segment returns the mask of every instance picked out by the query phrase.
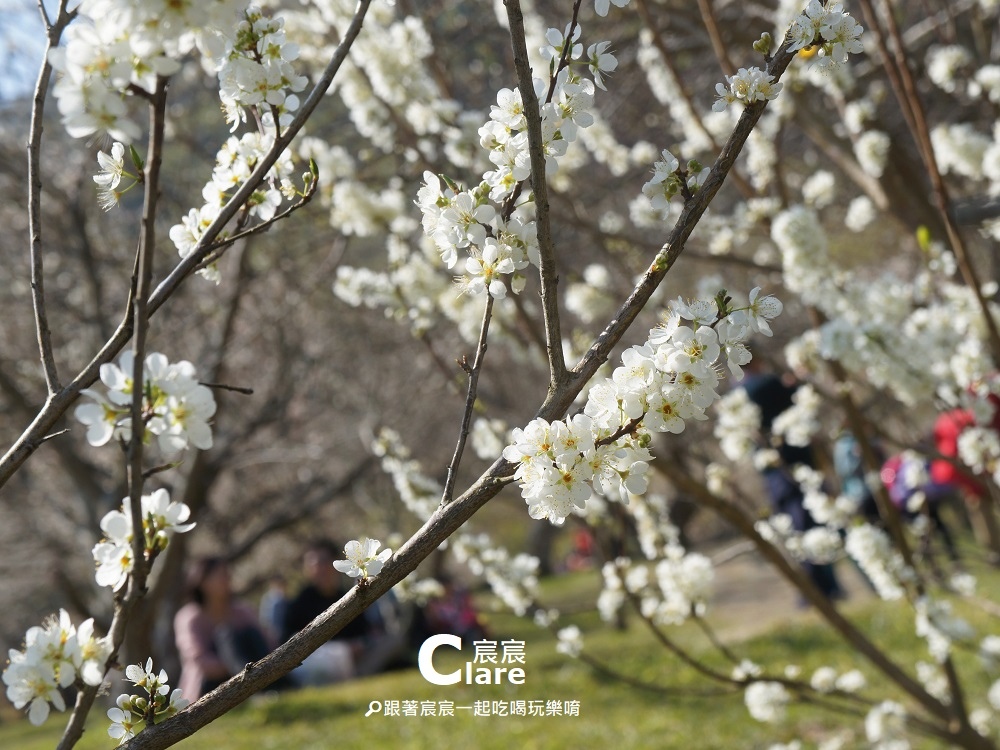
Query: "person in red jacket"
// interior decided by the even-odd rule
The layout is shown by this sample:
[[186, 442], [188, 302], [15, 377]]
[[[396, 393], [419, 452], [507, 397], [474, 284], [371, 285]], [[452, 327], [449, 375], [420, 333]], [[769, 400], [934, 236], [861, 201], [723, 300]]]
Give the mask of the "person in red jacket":
[[[975, 424], [975, 420], [970, 410], [959, 408], [955, 408], [939, 415], [935, 422], [933, 433], [936, 448], [941, 455], [958, 460], [958, 438], [965, 429]], [[967, 472], [961, 471], [954, 462], [943, 459], [935, 459], [930, 466], [931, 478], [935, 483], [952, 485], [960, 487], [975, 498], [981, 498], [986, 488]]]
[[930, 471], [932, 481], [939, 484], [948, 484], [961, 489], [974, 521], [973, 526], [976, 536], [996, 553], [1000, 552], [1000, 532], [992, 505], [992, 499], [986, 485], [975, 477], [971, 471], [961, 468], [958, 462], [958, 450], [959, 438], [966, 429], [979, 424], [1000, 432], [1000, 397], [990, 392], [986, 399], [993, 407], [992, 417], [987, 425], [978, 422], [971, 409], [963, 408], [954, 408], [939, 415], [934, 424], [934, 441], [938, 452], [944, 457], [932, 461]]

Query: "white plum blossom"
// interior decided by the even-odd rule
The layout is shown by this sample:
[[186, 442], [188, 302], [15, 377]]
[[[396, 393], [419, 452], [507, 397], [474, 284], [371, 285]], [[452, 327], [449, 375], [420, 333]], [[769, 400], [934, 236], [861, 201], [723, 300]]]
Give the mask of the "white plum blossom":
[[951, 45], [935, 45], [930, 48], [927, 53], [926, 65], [927, 75], [934, 84], [946, 92], [953, 93], [958, 90], [959, 81], [964, 81], [966, 76], [960, 76], [960, 71], [973, 63], [973, 58], [970, 52], [962, 45], [953, 44]]
[[[175, 453], [190, 446], [202, 449], [211, 448], [213, 443], [209, 421], [217, 409], [212, 389], [197, 382], [194, 366], [185, 361], [170, 364], [163, 354], [151, 353], [144, 360], [143, 414], [146, 419], [146, 432], [157, 437], [160, 448], [166, 453]], [[102, 446], [114, 438], [129, 440], [131, 435], [131, 407], [133, 387], [132, 379], [134, 359], [130, 351], [122, 354], [118, 364], [106, 363], [100, 367], [101, 382], [108, 388], [106, 394], [89, 388], [82, 393], [92, 399], [94, 403], [83, 403], [74, 412], [77, 419], [87, 426], [87, 438], [91, 445]]]
[[854, 669], [847, 672], [839, 676], [836, 681], [836, 688], [841, 691], [848, 693], [856, 693], [866, 687], [867, 681], [863, 674], [858, 670]]
[[810, 678], [810, 686], [815, 690], [821, 693], [831, 693], [836, 687], [838, 675], [836, 670], [828, 666], [823, 666], [816, 670]]
[[98, 153], [98, 161], [102, 171], [93, 178], [99, 189], [99, 199], [102, 209], [108, 210], [117, 205], [120, 193], [117, 189], [121, 181], [124, 171], [124, 145], [117, 141], [113, 143], [110, 155], [102, 151]]
[[772, 723], [780, 721], [784, 718], [788, 702], [791, 696], [783, 684], [772, 681], [756, 681], [749, 684], [746, 688], [744, 696], [746, 706], [752, 718], [761, 722]]
[[598, 43], [590, 45], [587, 50], [588, 67], [594, 80], [594, 85], [599, 88], [606, 91], [606, 87], [603, 82], [603, 77], [617, 69], [618, 61], [613, 54], [607, 51], [611, 43], [607, 41], [603, 41]]
[[27, 708], [30, 722], [35, 725], [43, 724], [53, 707], [59, 711], [65, 711], [65, 702], [60, 690], [74, 685], [78, 680], [87, 685], [96, 686], [103, 682], [106, 663], [111, 651], [109, 639], [94, 636], [93, 619], [87, 619], [77, 629], [64, 609], [57, 614], [50, 617], [41, 625], [29, 628], [25, 635], [23, 652], [11, 648], [8, 654], [9, 663], [3, 672], [2, 679], [7, 688], [7, 696], [17, 709]]
[[133, 737], [147, 722], [148, 717], [153, 717], [149, 722], [168, 719], [189, 705], [189, 701], [182, 696], [180, 689], [171, 690], [168, 682], [169, 678], [165, 670], [154, 671], [152, 657], [144, 664], [131, 664], [125, 670], [125, 677], [144, 693], [135, 697], [126, 693], [118, 696], [115, 707], [108, 710], [107, 717], [111, 722], [107, 734], [121, 745]]
[[836, 182], [833, 174], [826, 170], [819, 170], [812, 175], [803, 183], [802, 188], [803, 199], [806, 204], [821, 209], [831, 204], [836, 196], [835, 190]]
[[[93, 547], [93, 557], [97, 564], [96, 577], [98, 585], [111, 587], [115, 592], [123, 587], [134, 567], [132, 543], [133, 525], [129, 498], [124, 498], [120, 509], [111, 511], [103, 517], [100, 525], [105, 538]], [[144, 536], [143, 547], [147, 554], [155, 555], [166, 547], [172, 534], [188, 532], [196, 525], [188, 522], [190, 510], [186, 504], [170, 500], [167, 490], [160, 489], [141, 497], [142, 527]]]
[[726, 76], [726, 82], [716, 84], [716, 92], [718, 97], [712, 109], [720, 113], [732, 102], [740, 102], [744, 104], [750, 104], [760, 101], [776, 99], [783, 86], [782, 82], [775, 81], [773, 76], [756, 67], [740, 68], [733, 76]]
[[874, 205], [870, 199], [866, 196], [859, 196], [851, 200], [848, 206], [847, 213], [844, 220], [845, 226], [853, 232], [861, 232], [875, 220], [876, 216], [876, 210]]
[[782, 437], [785, 444], [798, 447], [806, 447], [811, 444], [813, 436], [820, 430], [819, 412], [823, 407], [823, 402], [816, 390], [809, 384], [802, 384], [792, 396], [793, 405], [773, 419], [771, 430], [773, 434]]
[[599, 16], [604, 17], [606, 16], [612, 3], [617, 7], [622, 8], [629, 4], [629, 0], [595, 0], [595, 11]]
[[575, 624], [561, 629], [557, 632], [558, 642], [556, 648], [556, 652], [575, 658], [582, 652], [583, 646], [583, 640], [581, 630]]
[[768, 321], [780, 315], [783, 309], [782, 303], [772, 295], [760, 296], [761, 288], [756, 286], [749, 294], [749, 306], [742, 310], [735, 311], [732, 315], [736, 321], [747, 324], [752, 331], [771, 337], [772, 333]]
[[366, 580], [370, 577], [378, 575], [385, 563], [392, 555], [392, 550], [387, 548], [379, 552], [380, 541], [368, 537], [361, 540], [351, 540], [345, 546], [344, 550], [345, 560], [338, 560], [333, 563], [334, 567], [339, 571], [355, 578], [359, 577]]
[[886, 164], [891, 143], [889, 135], [883, 131], [875, 130], [867, 130], [858, 137], [854, 144], [855, 155], [863, 171], [872, 176], [878, 178], [882, 176]]
[[120, 745], [135, 736], [137, 725], [142, 724], [142, 718], [134, 715], [131, 709], [131, 696], [122, 693], [116, 701], [116, 706], [107, 711], [107, 717], [112, 721], [108, 729], [108, 735], [113, 739], [117, 740]]
[[850, 528], [845, 543], [845, 550], [858, 564], [881, 598], [888, 601], [900, 599], [905, 595], [904, 584], [911, 576], [900, 555], [895, 549], [885, 532], [869, 524], [863, 524]]
[[865, 731], [867, 739], [876, 750], [909, 750], [910, 744], [906, 737], [906, 720], [907, 714], [904, 706], [894, 701], [886, 700], [877, 705], [870, 710], [865, 719]]

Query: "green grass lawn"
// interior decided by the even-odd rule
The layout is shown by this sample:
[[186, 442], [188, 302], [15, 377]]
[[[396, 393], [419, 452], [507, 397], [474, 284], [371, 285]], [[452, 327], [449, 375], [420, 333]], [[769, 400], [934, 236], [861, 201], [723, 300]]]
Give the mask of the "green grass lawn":
[[[850, 726], [856, 738], [845, 747], [865, 747], [861, 720], [842, 720], [809, 706], [793, 705], [783, 725], [763, 725], [750, 719], [740, 694], [705, 696], [720, 689], [668, 654], [635, 617], [624, 632], [606, 628], [591, 609], [567, 618], [560, 624], [576, 623], [584, 630], [588, 654], [630, 677], [670, 689], [659, 691], [627, 685], [581, 662], [555, 653], [555, 636], [513, 616], [494, 614], [489, 620], [495, 638], [522, 638], [526, 643], [525, 685], [437, 686], [427, 683], [414, 668], [323, 689], [304, 690], [271, 698], [259, 696], [179, 745], [190, 750], [203, 749], [447, 748], [508, 749], [606, 748], [751, 749], [799, 738], [810, 749], [840, 726]], [[821, 625], [811, 612], [793, 612], [783, 625], [734, 647], [738, 654], [779, 670], [789, 663], [801, 666], [805, 676], [824, 663], [843, 670], [859, 667], [877, 687], [873, 670]], [[579, 716], [474, 716], [471, 710], [456, 709], [454, 716], [364, 716], [371, 701], [453, 701], [456, 706], [472, 706], [479, 701], [579, 701]], [[913, 636], [912, 615], [906, 605], [878, 606], [868, 603], [847, 607], [876, 642], [892, 644], [899, 663], [912, 673], [916, 659], [929, 660], [924, 645]], [[7, 750], [47, 750], [55, 745], [66, 716], [54, 715], [43, 728], [33, 728], [23, 719], [0, 724], [0, 748]], [[579, 576], [545, 582], [546, 597], [565, 606], [592, 600], [593, 580]], [[700, 633], [691, 624], [667, 632], [705, 657], [706, 662], [728, 673], [729, 665], [721, 656], [708, 650]], [[113, 748], [103, 711], [95, 711], [80, 749]], [[996, 620], [965, 606], [961, 609], [981, 634], [1000, 632]], [[450, 671], [472, 656], [445, 648], [439, 651], [435, 661], [441, 672]], [[981, 590], [996, 600], [1000, 574], [978, 571]], [[990, 682], [984, 674], [971, 681], [974, 706]], [[957, 654], [962, 672], [978, 673], [974, 654]], [[874, 687], [868, 693], [887, 698], [887, 691]], [[935, 748], [941, 745], [926, 741], [916, 747]]]

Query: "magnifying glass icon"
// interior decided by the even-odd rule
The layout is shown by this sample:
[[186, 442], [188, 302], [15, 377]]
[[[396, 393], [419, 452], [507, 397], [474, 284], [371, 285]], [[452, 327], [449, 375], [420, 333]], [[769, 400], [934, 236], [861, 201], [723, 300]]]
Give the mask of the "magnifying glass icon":
[[380, 713], [382, 709], [382, 705], [380, 701], [374, 700], [370, 702], [368, 710], [365, 715], [366, 718], [375, 713]]

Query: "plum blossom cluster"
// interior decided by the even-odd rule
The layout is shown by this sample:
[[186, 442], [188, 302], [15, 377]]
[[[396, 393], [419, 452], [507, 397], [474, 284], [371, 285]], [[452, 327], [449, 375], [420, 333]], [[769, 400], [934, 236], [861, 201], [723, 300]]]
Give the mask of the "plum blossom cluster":
[[[520, 196], [520, 187], [531, 174], [527, 121], [520, 90], [504, 88], [498, 92], [497, 103], [491, 107], [490, 120], [478, 129], [480, 143], [495, 168], [484, 173], [481, 184], [465, 190], [451, 180], [426, 171], [416, 202], [423, 214], [424, 233], [433, 240], [447, 269], [458, 265], [460, 252], [464, 257], [465, 276], [459, 278], [461, 291], [475, 295], [488, 293], [495, 298], [505, 297], [508, 291], [519, 292], [526, 282], [521, 272], [530, 264], [539, 265], [537, 239], [527, 206], [532, 201], [529, 196], [516, 207], [504, 205], [500, 211], [495, 204], [504, 204]], [[592, 126], [595, 88], [605, 88], [602, 76], [616, 69], [617, 61], [603, 41], [588, 49], [586, 67], [594, 79], [581, 76], [574, 61], [582, 54], [582, 45], [576, 43], [581, 27], [576, 24], [571, 33], [549, 28], [541, 55], [552, 61], [554, 72], [551, 81], [537, 78], [532, 82], [539, 100], [546, 175], [555, 174], [559, 160], [577, 138], [579, 129]], [[561, 59], [564, 66], [554, 70]]]
[[108, 133], [116, 140], [131, 144], [140, 137], [140, 127], [130, 118], [127, 100], [134, 92], [153, 93], [157, 78], [173, 75], [180, 69], [180, 59], [197, 47], [203, 47], [214, 29], [231, 29], [242, 4], [236, 0], [210, 0], [198, 3], [137, 3], [124, 0], [84, 0], [76, 8], [77, 17], [65, 32], [63, 46], [51, 51], [49, 61], [61, 75], [53, 88], [64, 126], [72, 137], [82, 138], [98, 133]]
[[[262, 132], [252, 131], [239, 137], [232, 136], [220, 147], [210, 181], [203, 187], [202, 196], [205, 202], [202, 207], [190, 209], [189, 213], [170, 229], [169, 234], [181, 258], [186, 258], [195, 250], [205, 232], [215, 221], [223, 207], [248, 178], [273, 145], [275, 139], [272, 131]], [[292, 200], [305, 194], [314, 184], [317, 174], [313, 166], [302, 175], [303, 188], [296, 187], [292, 178], [294, 167], [290, 154], [285, 150], [267, 173], [265, 182], [248, 198], [241, 220], [241, 229], [251, 218], [263, 223], [272, 220], [284, 199]], [[198, 271], [207, 280], [219, 283], [221, 277], [215, 264], [210, 262]]]
[[[885, 388], [907, 406], [941, 397], [954, 406], [966, 399], [962, 392], [986, 381], [994, 368], [985, 343], [985, 326], [970, 289], [947, 279], [940, 270], [954, 265], [954, 259], [934, 242], [927, 243], [928, 268], [911, 282], [885, 271], [874, 284], [869, 276], [836, 266], [829, 256], [829, 239], [817, 212], [801, 205], [779, 212], [772, 221], [771, 236], [782, 255], [783, 276], [786, 287], [808, 300], [827, 317], [823, 324], [799, 337], [786, 347], [786, 358], [793, 367], [814, 371], [822, 360], [835, 360], [876, 387]], [[919, 353], [910, 344], [917, 338], [923, 343]], [[956, 345], [955, 330], [964, 332], [962, 340]]]
[[[151, 353], [144, 359], [142, 393], [143, 439], [155, 436], [161, 451], [175, 453], [190, 446], [204, 450], [213, 447], [212, 434], [209, 421], [217, 409], [212, 390], [197, 381], [195, 368], [189, 361], [182, 361], [171, 364], [163, 353]], [[131, 412], [134, 387], [133, 378], [134, 356], [130, 350], [120, 356], [118, 364], [106, 363], [100, 367], [100, 379], [107, 391], [91, 389], [82, 392], [93, 400], [75, 408], [75, 417], [87, 427], [87, 440], [93, 446], [103, 446], [113, 439], [130, 440], [133, 430]]]
[[287, 42], [283, 19], [266, 17], [259, 7], [251, 5], [243, 13], [243, 18], [231, 32], [219, 33], [206, 37], [206, 51], [213, 59], [218, 71], [220, 94], [227, 122], [231, 123], [234, 131], [247, 119], [247, 109], [264, 109], [260, 114], [265, 126], [274, 127], [274, 114], [278, 115], [278, 126], [287, 124], [298, 107], [298, 97], [285, 91], [301, 92], [309, 81], [306, 77], [297, 75], [292, 64], [299, 56], [299, 45]]
[[821, 427], [818, 416], [820, 410], [823, 406], [822, 398], [810, 384], [802, 384], [792, 396], [793, 406], [785, 410], [774, 419], [772, 425], [772, 433], [782, 438], [785, 444], [792, 446], [803, 447], [810, 445], [812, 439]]
[[687, 164], [685, 170], [680, 170], [679, 160], [669, 151], [665, 149], [661, 153], [661, 160], [654, 162], [652, 178], [643, 185], [642, 192], [649, 200], [653, 211], [665, 211], [670, 200], [679, 193], [685, 196], [697, 190], [708, 174], [701, 164], [691, 159]]
[[810, 0], [804, 12], [795, 18], [788, 32], [788, 37], [792, 42], [789, 49], [793, 51], [802, 50], [816, 45], [820, 47], [817, 64], [822, 67], [846, 63], [849, 54], [860, 54], [865, 50], [860, 39], [863, 29], [850, 14], [843, 11], [843, 4], [836, 2], [823, 3], [818, 0]]
[[755, 522], [755, 529], [763, 538], [778, 547], [783, 549], [793, 558], [799, 561], [820, 564], [830, 564], [843, 555], [843, 547], [840, 534], [835, 527], [820, 525], [802, 532], [795, 530], [791, 516], [787, 514], [776, 514], [768, 519]]
[[481, 576], [490, 586], [494, 594], [517, 615], [524, 615], [533, 605], [537, 597], [539, 558], [526, 553], [511, 554], [506, 548], [496, 545], [487, 533], [474, 534], [464, 533], [454, 537], [451, 545], [457, 560], [465, 564], [474, 575]]
[[739, 102], [743, 104], [751, 104], [756, 102], [776, 99], [783, 86], [781, 82], [775, 81], [773, 76], [755, 66], [748, 69], [742, 67], [734, 74], [726, 77], [725, 83], [716, 83], [717, 100], [713, 105], [713, 111], [721, 112], [734, 102]]
[[65, 702], [61, 690], [77, 684], [97, 686], [102, 683], [111, 649], [110, 640], [95, 635], [93, 618], [87, 619], [76, 628], [65, 610], [60, 610], [59, 615], [53, 615], [40, 626], [33, 626], [26, 632], [23, 651], [11, 649], [8, 654], [9, 663], [2, 676], [8, 698], [18, 710], [27, 706], [29, 721], [35, 725], [43, 724], [50, 712], [50, 704], [60, 711], [65, 710]]
[[[819, 0], [811, 0], [805, 10], [793, 20], [786, 37], [791, 43], [789, 47], [790, 52], [819, 46], [815, 65], [821, 69], [835, 67], [846, 63], [849, 54], [860, 54], [864, 49], [860, 39], [863, 29], [849, 13], [844, 12], [841, 3], [830, 2], [825, 4]], [[735, 75], [727, 76], [725, 82], [716, 84], [717, 99], [713, 106], [714, 111], [721, 112], [734, 102], [745, 104], [775, 99], [783, 86], [764, 70], [755, 66], [750, 68], [740, 68]], [[767, 55], [770, 50], [770, 36], [766, 35], [755, 47]]]
[[846, 551], [857, 563], [882, 599], [889, 601], [901, 599], [906, 593], [906, 585], [913, 581], [914, 573], [905, 563], [900, 553], [896, 550], [887, 534], [880, 529], [868, 524], [862, 524], [851, 528], [848, 532], [844, 546]]
[[886, 700], [876, 705], [870, 710], [865, 719], [865, 729], [866, 737], [872, 747], [878, 750], [908, 750], [911, 746], [907, 738], [906, 728], [907, 720], [907, 713], [904, 706], [894, 701]]
[[733, 462], [739, 462], [750, 457], [756, 445], [754, 437], [759, 431], [761, 423], [761, 409], [749, 397], [745, 389], [739, 388], [730, 391], [718, 400], [716, 410], [717, 419], [713, 427], [713, 434], [719, 441], [720, 447], [726, 458]]
[[761, 722], [771, 723], [778, 722], [784, 719], [786, 713], [787, 705], [791, 698], [791, 694], [782, 683], [774, 681], [755, 681], [747, 685], [744, 694], [745, 704], [752, 718]]
[[685, 550], [680, 544], [672, 543], [666, 548], [664, 557], [651, 569], [654, 575], [650, 577], [650, 568], [645, 565], [633, 565], [620, 560], [616, 567], [626, 590], [639, 599], [640, 614], [656, 623], [667, 625], [681, 625], [691, 616], [701, 617], [706, 613], [708, 599], [713, 590], [714, 570], [712, 563], [706, 556]]
[[[611, 377], [592, 386], [583, 412], [560, 422], [537, 419], [513, 431], [511, 444], [504, 450], [503, 457], [517, 466], [516, 474], [531, 517], [561, 524], [574, 509], [584, 508], [593, 491], [627, 502], [629, 494], [644, 494], [650, 454], [647, 447], [653, 432], [682, 433], [687, 420], [706, 420], [705, 411], [719, 396], [717, 390], [720, 378], [715, 362], [724, 354], [734, 375], [748, 353], [743, 342], [752, 330], [769, 331], [766, 320], [780, 313], [782, 304], [770, 296], [758, 297], [758, 288], [751, 295], [751, 306], [729, 311], [724, 292], [719, 300], [675, 301], [665, 323], [651, 330], [647, 342], [626, 350]], [[680, 324], [682, 319], [693, 321], [692, 327]]]
[[579, 627], [575, 625], [571, 625], [560, 629], [557, 633], [558, 642], [556, 648], [557, 653], [563, 654], [576, 659], [582, 652], [584, 644], [582, 633]]
[[840, 674], [833, 667], [823, 666], [815, 670], [809, 681], [810, 687], [820, 693], [827, 694], [836, 691], [852, 694], [856, 693], [865, 687], [867, 683], [865, 676], [858, 670], [854, 669]]
[[285, 122], [298, 107], [297, 97], [285, 93], [302, 91], [308, 80], [296, 74], [291, 64], [298, 56], [298, 46], [286, 42], [282, 19], [267, 18], [260, 9], [237, 0], [210, 0], [200, 3], [149, 4], [110, 0], [84, 0], [77, 8], [78, 17], [65, 33], [65, 46], [52, 51], [49, 62], [62, 74], [53, 90], [63, 122], [72, 137], [84, 137], [105, 131], [117, 140], [130, 143], [140, 138], [140, 128], [129, 116], [127, 98], [136, 93], [152, 94], [158, 77], [169, 77], [180, 70], [180, 59], [197, 48], [218, 73], [220, 94], [228, 120], [235, 128], [247, 118], [247, 108], [266, 108], [260, 119], [265, 126]]
[[426, 521], [437, 508], [443, 489], [435, 480], [423, 474], [419, 462], [410, 458], [410, 452], [397, 432], [389, 428], [382, 428], [371, 446], [372, 452], [381, 458], [382, 469], [391, 477], [397, 493], [409, 511], [422, 522]]
[[[93, 556], [97, 566], [96, 577], [98, 585], [111, 587], [115, 592], [123, 587], [134, 568], [133, 547], [133, 523], [129, 499], [125, 498], [120, 509], [111, 511], [103, 517], [100, 525], [105, 538], [93, 547]], [[160, 489], [141, 497], [141, 505], [144, 555], [150, 561], [166, 547], [173, 534], [186, 532], [194, 528], [195, 523], [188, 521], [190, 510], [186, 504], [170, 500], [168, 490]]]
[[[515, 293], [523, 289], [526, 278], [518, 273], [531, 263], [538, 264], [538, 251], [534, 223], [528, 219], [527, 211], [520, 211], [505, 222], [490, 202], [484, 186], [469, 190], [460, 190], [448, 180], [443, 181], [429, 172], [424, 172], [425, 183], [418, 193], [417, 204], [423, 213], [424, 232], [432, 238], [446, 267], [450, 269], [458, 265], [459, 249], [466, 255], [465, 268], [467, 275], [461, 283], [462, 290], [474, 295], [487, 292], [496, 299], [506, 297], [508, 283]], [[517, 178], [526, 179], [528, 171]]]
[[345, 546], [344, 550], [345, 560], [338, 560], [333, 562], [334, 568], [351, 577], [366, 580], [377, 575], [382, 569], [385, 563], [392, 556], [392, 550], [387, 548], [379, 552], [381, 545], [379, 540], [368, 538], [364, 538], [360, 540], [350, 540]]
[[108, 710], [107, 715], [112, 722], [108, 729], [108, 735], [122, 745], [134, 736], [145, 727], [173, 716], [188, 705], [189, 701], [182, 697], [180, 688], [171, 691], [166, 671], [161, 669], [158, 673], [154, 671], [152, 657], [144, 665], [140, 664], [129, 665], [125, 672], [126, 678], [142, 691], [137, 695], [125, 693], [118, 696], [115, 707]]
[[929, 653], [938, 664], [943, 663], [949, 656], [953, 642], [967, 643], [973, 640], [975, 634], [970, 624], [964, 619], [954, 614], [950, 601], [933, 599], [925, 595], [920, 597], [914, 604], [915, 614], [915, 632], [927, 642]]

